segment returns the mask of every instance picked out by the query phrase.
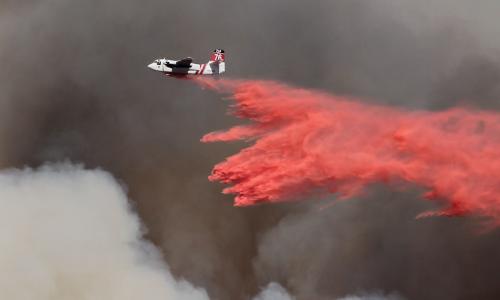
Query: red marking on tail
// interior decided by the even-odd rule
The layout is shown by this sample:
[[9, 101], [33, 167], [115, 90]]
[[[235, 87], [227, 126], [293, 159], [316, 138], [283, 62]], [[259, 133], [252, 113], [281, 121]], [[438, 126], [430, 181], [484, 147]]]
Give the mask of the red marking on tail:
[[213, 52], [211, 56], [210, 61], [219, 61], [224, 62], [225, 60], [225, 54], [222, 50], [218, 49]]

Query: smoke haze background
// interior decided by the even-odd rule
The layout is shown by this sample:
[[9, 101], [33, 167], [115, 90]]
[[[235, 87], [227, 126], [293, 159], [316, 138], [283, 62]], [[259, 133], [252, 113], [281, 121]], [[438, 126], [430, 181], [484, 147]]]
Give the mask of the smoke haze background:
[[367, 196], [320, 210], [324, 203], [316, 201], [234, 209], [231, 197], [220, 195], [221, 186], [207, 182], [207, 176], [215, 163], [239, 149], [242, 145], [200, 144], [199, 140], [206, 132], [230, 126], [237, 121], [225, 115], [226, 105], [217, 94], [197, 88], [191, 82], [171, 80], [150, 72], [145, 66], [155, 58], [193, 56], [198, 61], [207, 61], [213, 48], [224, 48], [227, 53], [228, 76], [240, 78], [275, 79], [300, 86], [367, 98], [375, 102], [407, 107], [438, 110], [460, 104], [495, 110], [499, 108], [499, 41], [497, 35], [499, 2], [490, 0], [482, 2], [433, 0], [420, 1], [358, 0], [332, 1], [172, 1], [92, 0], [88, 1], [50, 0], [0, 1], [0, 167], [40, 166], [46, 162], [68, 159], [107, 170], [126, 186], [139, 216], [149, 230], [147, 236], [161, 251], [170, 267], [172, 274], [206, 290], [212, 299], [247, 299], [257, 294], [271, 282], [279, 282], [295, 299], [332, 299], [354, 294], [364, 296], [359, 291], [378, 291], [389, 298], [393, 290], [409, 299], [498, 299], [499, 231], [476, 235], [477, 220], [473, 218], [414, 220], [415, 215], [434, 206], [419, 200], [420, 190], [401, 192], [375, 186]]

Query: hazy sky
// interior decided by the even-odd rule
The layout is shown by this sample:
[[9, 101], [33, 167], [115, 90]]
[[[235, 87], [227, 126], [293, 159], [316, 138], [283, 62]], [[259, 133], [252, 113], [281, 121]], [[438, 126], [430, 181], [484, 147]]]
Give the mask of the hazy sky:
[[421, 201], [419, 189], [412, 187], [402, 192], [375, 186], [368, 195], [319, 211], [323, 203], [314, 198], [305, 202], [234, 209], [231, 197], [220, 195], [222, 186], [206, 180], [213, 165], [241, 148], [241, 144], [202, 144], [198, 141], [205, 133], [240, 122], [225, 114], [228, 103], [222, 96], [184, 81], [173, 80], [150, 71], [145, 66], [158, 57], [181, 58], [188, 55], [204, 63], [214, 48], [226, 49], [227, 77], [277, 80], [297, 86], [362, 97], [370, 101], [405, 107], [439, 110], [463, 104], [489, 110], [500, 109], [498, 19], [499, 1], [458, 1], [322, 0], [309, 2], [293, 0], [214, 1], [54, 0], [0, 1], [0, 164], [3, 168], [28, 166], [35, 167], [48, 162], [70, 161], [83, 164], [87, 169], [102, 168], [114, 176], [126, 189], [135, 210], [148, 230], [147, 236], [161, 251], [173, 275], [206, 290], [211, 299], [251, 299], [271, 282], [278, 282], [296, 299], [329, 299], [358, 294], [395, 295], [409, 299], [499, 299], [498, 272], [500, 261], [498, 231], [477, 235], [478, 220], [473, 218], [415, 220], [414, 215], [436, 204]]

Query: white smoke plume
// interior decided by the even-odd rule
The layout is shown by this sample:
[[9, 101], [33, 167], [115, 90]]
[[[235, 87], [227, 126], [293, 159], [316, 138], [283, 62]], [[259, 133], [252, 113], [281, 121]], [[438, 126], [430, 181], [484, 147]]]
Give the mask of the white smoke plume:
[[381, 292], [376, 292], [378, 293], [364, 293], [357, 295], [351, 295], [338, 299], [339, 300], [404, 300], [406, 299], [396, 293], [392, 293], [385, 295], [385, 294]]
[[[279, 284], [272, 282], [259, 293], [253, 300], [295, 300], [295, 297], [291, 296], [287, 290]], [[337, 298], [337, 300], [407, 300], [397, 293], [393, 292], [394, 293], [385, 294], [382, 292], [373, 292], [371, 293], [359, 293], [355, 295], [349, 295], [341, 298]]]
[[68, 164], [62, 164], [33, 169], [1, 171], [0, 179], [0, 299], [19, 300], [117, 300], [148, 299], [203, 300], [208, 299], [206, 291], [193, 287], [189, 282], [175, 280], [153, 245], [141, 238], [143, 232], [138, 218], [131, 210], [124, 190], [108, 173], [98, 170], [88, 170]]
[[295, 298], [292, 298], [284, 288], [280, 285], [276, 283], [270, 283], [265, 289], [261, 291], [262, 292], [253, 299], [256, 300], [292, 300]]

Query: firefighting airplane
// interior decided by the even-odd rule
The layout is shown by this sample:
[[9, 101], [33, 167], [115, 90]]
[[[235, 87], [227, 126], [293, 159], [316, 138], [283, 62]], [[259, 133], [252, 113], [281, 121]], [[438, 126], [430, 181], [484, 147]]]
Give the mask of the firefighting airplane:
[[208, 63], [204, 64], [198, 64], [192, 63], [192, 58], [188, 57], [177, 61], [173, 60], [169, 60], [164, 58], [155, 60], [154, 62], [148, 65], [148, 69], [149, 68], [155, 71], [161, 72], [169, 76], [203, 75], [212, 75], [221, 74], [225, 72], [225, 57], [224, 50], [220, 49], [213, 50], [213, 52]]

